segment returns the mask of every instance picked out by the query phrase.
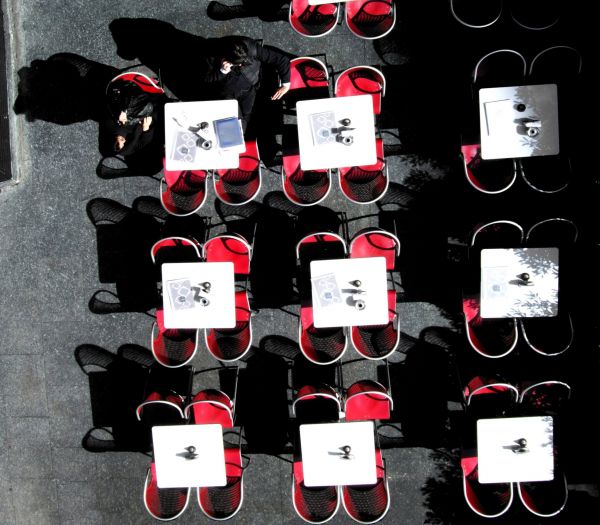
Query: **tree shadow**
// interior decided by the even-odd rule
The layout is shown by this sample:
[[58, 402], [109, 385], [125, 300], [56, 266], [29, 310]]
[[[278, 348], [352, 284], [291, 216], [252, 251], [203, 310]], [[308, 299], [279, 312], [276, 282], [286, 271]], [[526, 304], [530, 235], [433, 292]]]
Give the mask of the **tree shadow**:
[[263, 350], [261, 341], [261, 348], [257, 351], [247, 360], [245, 369], [241, 372], [239, 380], [237, 410], [238, 422], [243, 426], [249, 453], [256, 453], [279, 454], [286, 451], [286, 445], [288, 441], [288, 404], [287, 400], [288, 378], [288, 366], [284, 358]]

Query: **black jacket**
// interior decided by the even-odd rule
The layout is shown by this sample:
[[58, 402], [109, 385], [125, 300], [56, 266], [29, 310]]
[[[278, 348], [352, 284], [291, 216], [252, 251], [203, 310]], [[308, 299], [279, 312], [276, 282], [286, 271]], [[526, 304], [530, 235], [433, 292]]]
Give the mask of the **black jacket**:
[[250, 91], [257, 88], [260, 83], [262, 65], [269, 65], [275, 67], [282, 83], [290, 82], [290, 60], [285, 53], [275, 48], [263, 47], [259, 41], [244, 37], [243, 40], [248, 50], [249, 63], [240, 68], [233, 68], [230, 73], [224, 74], [220, 72], [222, 57], [218, 52], [230, 37], [224, 37], [217, 39], [210, 39], [207, 43], [207, 50], [209, 54], [206, 60], [206, 67], [202, 81], [206, 90], [210, 93], [210, 97], [219, 98], [238, 98]]

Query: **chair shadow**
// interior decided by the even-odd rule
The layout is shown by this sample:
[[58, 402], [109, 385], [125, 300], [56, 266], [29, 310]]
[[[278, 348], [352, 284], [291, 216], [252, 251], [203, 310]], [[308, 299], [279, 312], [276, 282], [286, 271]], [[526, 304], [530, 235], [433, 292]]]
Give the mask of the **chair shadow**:
[[86, 209], [89, 219], [96, 228], [97, 238], [98, 262], [99, 279], [101, 283], [116, 283], [116, 294], [109, 291], [101, 295], [102, 290], [94, 294], [89, 304], [90, 310], [96, 313], [112, 313], [118, 311], [134, 311], [145, 312], [155, 307], [158, 301], [156, 281], [157, 274], [150, 256], [150, 248], [160, 237], [160, 224], [151, 216], [140, 213], [111, 199], [97, 198], [88, 202]]
[[73, 53], [57, 53], [44, 60], [34, 59], [30, 65], [22, 68], [17, 73], [18, 77], [17, 96], [13, 106], [14, 113], [25, 116], [27, 121], [41, 120], [61, 125], [66, 125], [89, 120], [99, 121], [105, 112], [105, 92], [107, 84], [118, 72], [118, 68], [96, 62]]
[[132, 361], [93, 344], [81, 344], [75, 350], [75, 358], [82, 371], [88, 376], [93, 428], [88, 431], [82, 441], [82, 447], [91, 452], [120, 451], [145, 451], [147, 447], [147, 437], [135, 414], [135, 409], [142, 400], [149, 372], [149, 368], [136, 361]]

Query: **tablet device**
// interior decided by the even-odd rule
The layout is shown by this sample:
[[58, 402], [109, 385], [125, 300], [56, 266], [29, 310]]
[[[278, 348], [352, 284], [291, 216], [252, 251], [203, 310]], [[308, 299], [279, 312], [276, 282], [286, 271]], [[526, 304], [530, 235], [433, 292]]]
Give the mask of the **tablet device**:
[[241, 147], [245, 147], [243, 132], [240, 120], [236, 117], [229, 117], [227, 118], [221, 119], [214, 121], [215, 134], [217, 138], [218, 147], [222, 149], [232, 149]]

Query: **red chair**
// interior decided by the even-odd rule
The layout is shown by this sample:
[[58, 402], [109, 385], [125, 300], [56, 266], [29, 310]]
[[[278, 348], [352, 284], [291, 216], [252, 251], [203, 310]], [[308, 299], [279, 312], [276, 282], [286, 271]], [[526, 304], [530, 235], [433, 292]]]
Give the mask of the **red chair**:
[[373, 485], [351, 485], [342, 487], [342, 503], [348, 515], [355, 521], [359, 523], [366, 524], [376, 523], [385, 517], [390, 507], [390, 495], [386, 472], [385, 464], [379, 449], [376, 449], [377, 482]]
[[315, 364], [322, 365], [328, 365], [340, 360], [347, 348], [347, 338], [343, 327], [321, 328], [315, 328], [313, 318], [313, 308], [307, 307], [301, 307], [299, 327], [299, 343], [302, 354], [310, 361]]
[[333, 30], [338, 22], [340, 9], [337, 3], [330, 3], [318, 5], [309, 5], [307, 0], [291, 0], [289, 8], [289, 20], [293, 29], [300, 34], [307, 37], [321, 37], [327, 34]]
[[579, 51], [571, 46], [560, 45], [558, 46], [552, 46], [541, 51], [531, 60], [529, 68], [529, 75], [541, 80], [549, 81], [566, 80], [571, 80], [576, 78], [581, 74], [583, 62], [582, 57]]
[[128, 71], [119, 74], [110, 81], [107, 87], [107, 94], [110, 89], [115, 86], [115, 83], [121, 81], [129, 81], [134, 83], [144, 92], [152, 94], [165, 94], [164, 88], [160, 87], [158, 78], [152, 78], [144, 73], [133, 71]]
[[378, 116], [381, 112], [382, 99], [385, 94], [386, 82], [383, 73], [379, 70], [370, 66], [356, 66], [347, 69], [338, 76], [335, 84], [334, 93], [336, 97], [347, 96], [353, 96], [371, 94], [373, 101], [374, 114]]
[[228, 395], [221, 391], [213, 389], [207, 389], [197, 393], [192, 400], [192, 402], [185, 407], [184, 415], [193, 424], [219, 424], [224, 428], [232, 428], [234, 425], [234, 405]]
[[482, 318], [480, 314], [480, 300], [478, 295], [477, 297], [463, 298], [463, 314], [465, 318], [465, 328], [469, 344], [476, 352], [485, 357], [492, 358], [499, 358], [504, 357], [511, 353], [517, 345], [518, 339], [518, 328], [516, 319], [500, 318], [496, 319], [488, 318]]
[[548, 415], [555, 416], [560, 414], [566, 406], [571, 394], [571, 387], [565, 382], [553, 380], [549, 380], [532, 384], [523, 389], [520, 395], [519, 402], [520, 408], [523, 413], [534, 415]]
[[361, 380], [351, 385], [346, 392], [345, 410], [345, 417], [346, 421], [386, 420], [390, 418], [390, 414], [393, 409], [393, 402], [392, 398], [385, 387], [380, 383], [370, 380]]
[[289, 107], [295, 107], [295, 103], [299, 100], [329, 97], [329, 74], [326, 65], [320, 60], [314, 57], [305, 57], [293, 58], [290, 62], [290, 86], [285, 98], [286, 105]]
[[469, 28], [484, 28], [492, 25], [499, 20], [502, 13], [503, 5], [503, 0], [486, 0], [484, 3], [479, 0], [450, 0], [450, 7], [453, 17], [461, 24]]
[[189, 500], [190, 492], [190, 488], [159, 488], [157, 482], [155, 461], [153, 461], [148, 469], [144, 486], [144, 505], [151, 516], [156, 519], [163, 521], [167, 521], [175, 519], [184, 513], [187, 507]]
[[158, 240], [152, 247], [150, 255], [153, 263], [159, 265], [168, 262], [198, 262], [202, 260], [199, 243], [195, 240], [182, 237], [169, 237]]
[[569, 184], [573, 174], [571, 162], [570, 158], [565, 155], [549, 155], [526, 158], [520, 158], [517, 162], [519, 171], [524, 182], [532, 189], [541, 193], [547, 194], [556, 193], [565, 189]]
[[305, 424], [329, 422], [335, 422], [339, 420], [341, 410], [341, 406], [338, 394], [333, 388], [327, 385], [311, 386], [313, 385], [306, 385], [299, 389], [292, 404], [292, 412], [296, 420], [300, 424]]
[[318, 487], [307, 487], [304, 482], [302, 461], [295, 460], [293, 464], [292, 483], [292, 502], [295, 510], [299, 517], [306, 522], [314, 524], [319, 524], [324, 523], [332, 519], [337, 513], [340, 503], [338, 487], [334, 486]]
[[208, 262], [232, 262], [234, 265], [234, 271], [236, 278], [246, 279], [250, 273], [250, 264], [252, 256], [252, 247], [242, 235], [234, 233], [225, 233], [214, 237], [206, 241], [203, 246], [203, 258]]
[[282, 179], [283, 191], [287, 198], [293, 203], [300, 206], [309, 206], [317, 204], [324, 200], [327, 196], [331, 188], [331, 177], [330, 170], [326, 169], [312, 170], [302, 170], [300, 166], [300, 158], [299, 154], [293, 155], [283, 155]]
[[358, 326], [351, 327], [351, 342], [356, 351], [364, 358], [374, 360], [387, 359], [397, 348], [400, 341], [400, 333], [398, 325], [398, 316], [396, 310], [396, 292], [392, 290], [388, 290], [388, 323], [384, 325]]
[[372, 165], [364, 166], [344, 167], [338, 169], [340, 189], [346, 198], [355, 203], [360, 204], [370, 204], [382, 198], [387, 191], [389, 184], [389, 180], [386, 163], [384, 159], [384, 150], [382, 138], [376, 139], [376, 148], [377, 162]]
[[168, 328], [164, 327], [164, 313], [163, 309], [156, 309], [156, 320], [152, 325], [151, 347], [152, 353], [158, 363], [169, 368], [177, 368], [187, 365], [194, 357], [198, 348], [198, 329], [190, 329]]
[[346, 23], [351, 32], [357, 36], [364, 39], [376, 39], [381, 38], [391, 32], [396, 22], [396, 13], [394, 1], [378, 0], [354, 0], [345, 4], [345, 15]]
[[510, 0], [508, 3], [511, 16], [514, 22], [525, 29], [534, 30], [543, 30], [548, 29], [557, 24], [560, 18], [562, 4], [565, 4], [560, 0], [529, 0], [525, 2], [521, 0]]
[[560, 312], [554, 317], [523, 318], [519, 320], [524, 340], [530, 348], [540, 355], [549, 356], [556, 356], [562, 354], [572, 347], [575, 335], [571, 316], [568, 311]]
[[350, 258], [373, 257], [384, 257], [386, 261], [386, 270], [391, 272], [395, 269], [396, 259], [400, 254], [400, 241], [395, 235], [380, 228], [373, 227], [364, 229], [357, 233], [352, 240], [350, 244]]
[[473, 83], [479, 87], [495, 87], [517, 85], [513, 83], [523, 81], [527, 73], [527, 64], [524, 56], [520, 53], [511, 49], [499, 49], [488, 53], [481, 58], [477, 63], [474, 69], [473, 76]]
[[518, 389], [509, 383], [499, 381], [495, 378], [488, 378], [481, 376], [474, 376], [465, 387], [463, 393], [467, 408], [467, 413], [475, 418], [489, 418], [510, 416], [514, 410], [519, 397]]
[[477, 190], [483, 193], [492, 194], [497, 194], [507, 191], [515, 182], [517, 175], [517, 162], [513, 159], [499, 159], [483, 160], [481, 157], [481, 144], [461, 145], [461, 155], [463, 162], [464, 171], [468, 182]]
[[342, 259], [346, 257], [347, 253], [346, 243], [341, 236], [333, 232], [322, 231], [309, 234], [303, 237], [296, 245], [296, 261], [298, 272], [298, 287], [302, 298], [308, 300], [311, 296], [310, 263], [315, 260]]
[[515, 248], [521, 246], [524, 238], [524, 232], [522, 227], [517, 223], [513, 221], [503, 220], [498, 220], [476, 226], [472, 234], [470, 242], [470, 249], [472, 253], [469, 254], [470, 259], [476, 258], [479, 264], [479, 250], [486, 248]]
[[485, 248], [513, 248], [518, 247], [522, 244], [524, 235], [522, 226], [512, 221], [500, 220], [477, 226], [471, 235], [469, 252], [470, 270], [473, 276], [473, 282], [471, 286], [477, 288], [463, 292], [463, 313], [465, 318], [467, 338], [471, 347], [482, 356], [493, 358], [500, 358], [506, 356], [516, 347], [518, 340], [518, 329], [516, 320], [507, 318], [482, 318], [480, 314], [480, 251]]
[[240, 155], [240, 163], [238, 168], [216, 170], [213, 180], [214, 188], [216, 195], [222, 202], [235, 206], [239, 206], [247, 203], [255, 199], [259, 192], [261, 187], [261, 165], [256, 141], [246, 141], [246, 152]]
[[464, 497], [471, 510], [480, 516], [488, 518], [492, 518], [500, 516], [508, 511], [512, 503], [514, 495], [512, 483], [499, 483], [483, 484], [479, 482], [478, 473], [478, 459], [476, 455], [463, 455], [461, 458], [461, 465]]
[[136, 409], [136, 418], [142, 424], [145, 435], [144, 437], [147, 450], [151, 450], [152, 442], [151, 430], [153, 426], [174, 425], [185, 424], [185, 418], [183, 408], [184, 399], [181, 396], [172, 392], [166, 392], [162, 393], [154, 391], [149, 394], [146, 398]]
[[534, 515], [545, 518], [555, 516], [561, 512], [566, 505], [568, 497], [568, 489], [567, 480], [564, 472], [555, 466], [553, 480], [533, 482], [517, 482], [517, 488], [520, 499], [525, 508]]
[[243, 290], [235, 292], [236, 316], [236, 324], [234, 328], [215, 328], [205, 329], [205, 341], [207, 348], [211, 355], [220, 361], [225, 362], [231, 362], [236, 361], [244, 357], [250, 349], [252, 344], [252, 333], [251, 312], [247, 292]]
[[170, 171], [166, 169], [166, 161], [164, 161], [164, 176], [161, 180], [160, 189], [160, 198], [162, 206], [169, 214], [177, 216], [188, 216], [197, 212], [203, 205], [207, 199], [206, 182], [209, 173], [204, 170], [200, 170]]
[[228, 447], [224, 449], [227, 484], [223, 487], [197, 487], [197, 493], [198, 503], [201, 510], [208, 518], [215, 520], [221, 521], [229, 519], [236, 515], [242, 506], [244, 493], [243, 486], [243, 470], [241, 452], [240, 447]]

